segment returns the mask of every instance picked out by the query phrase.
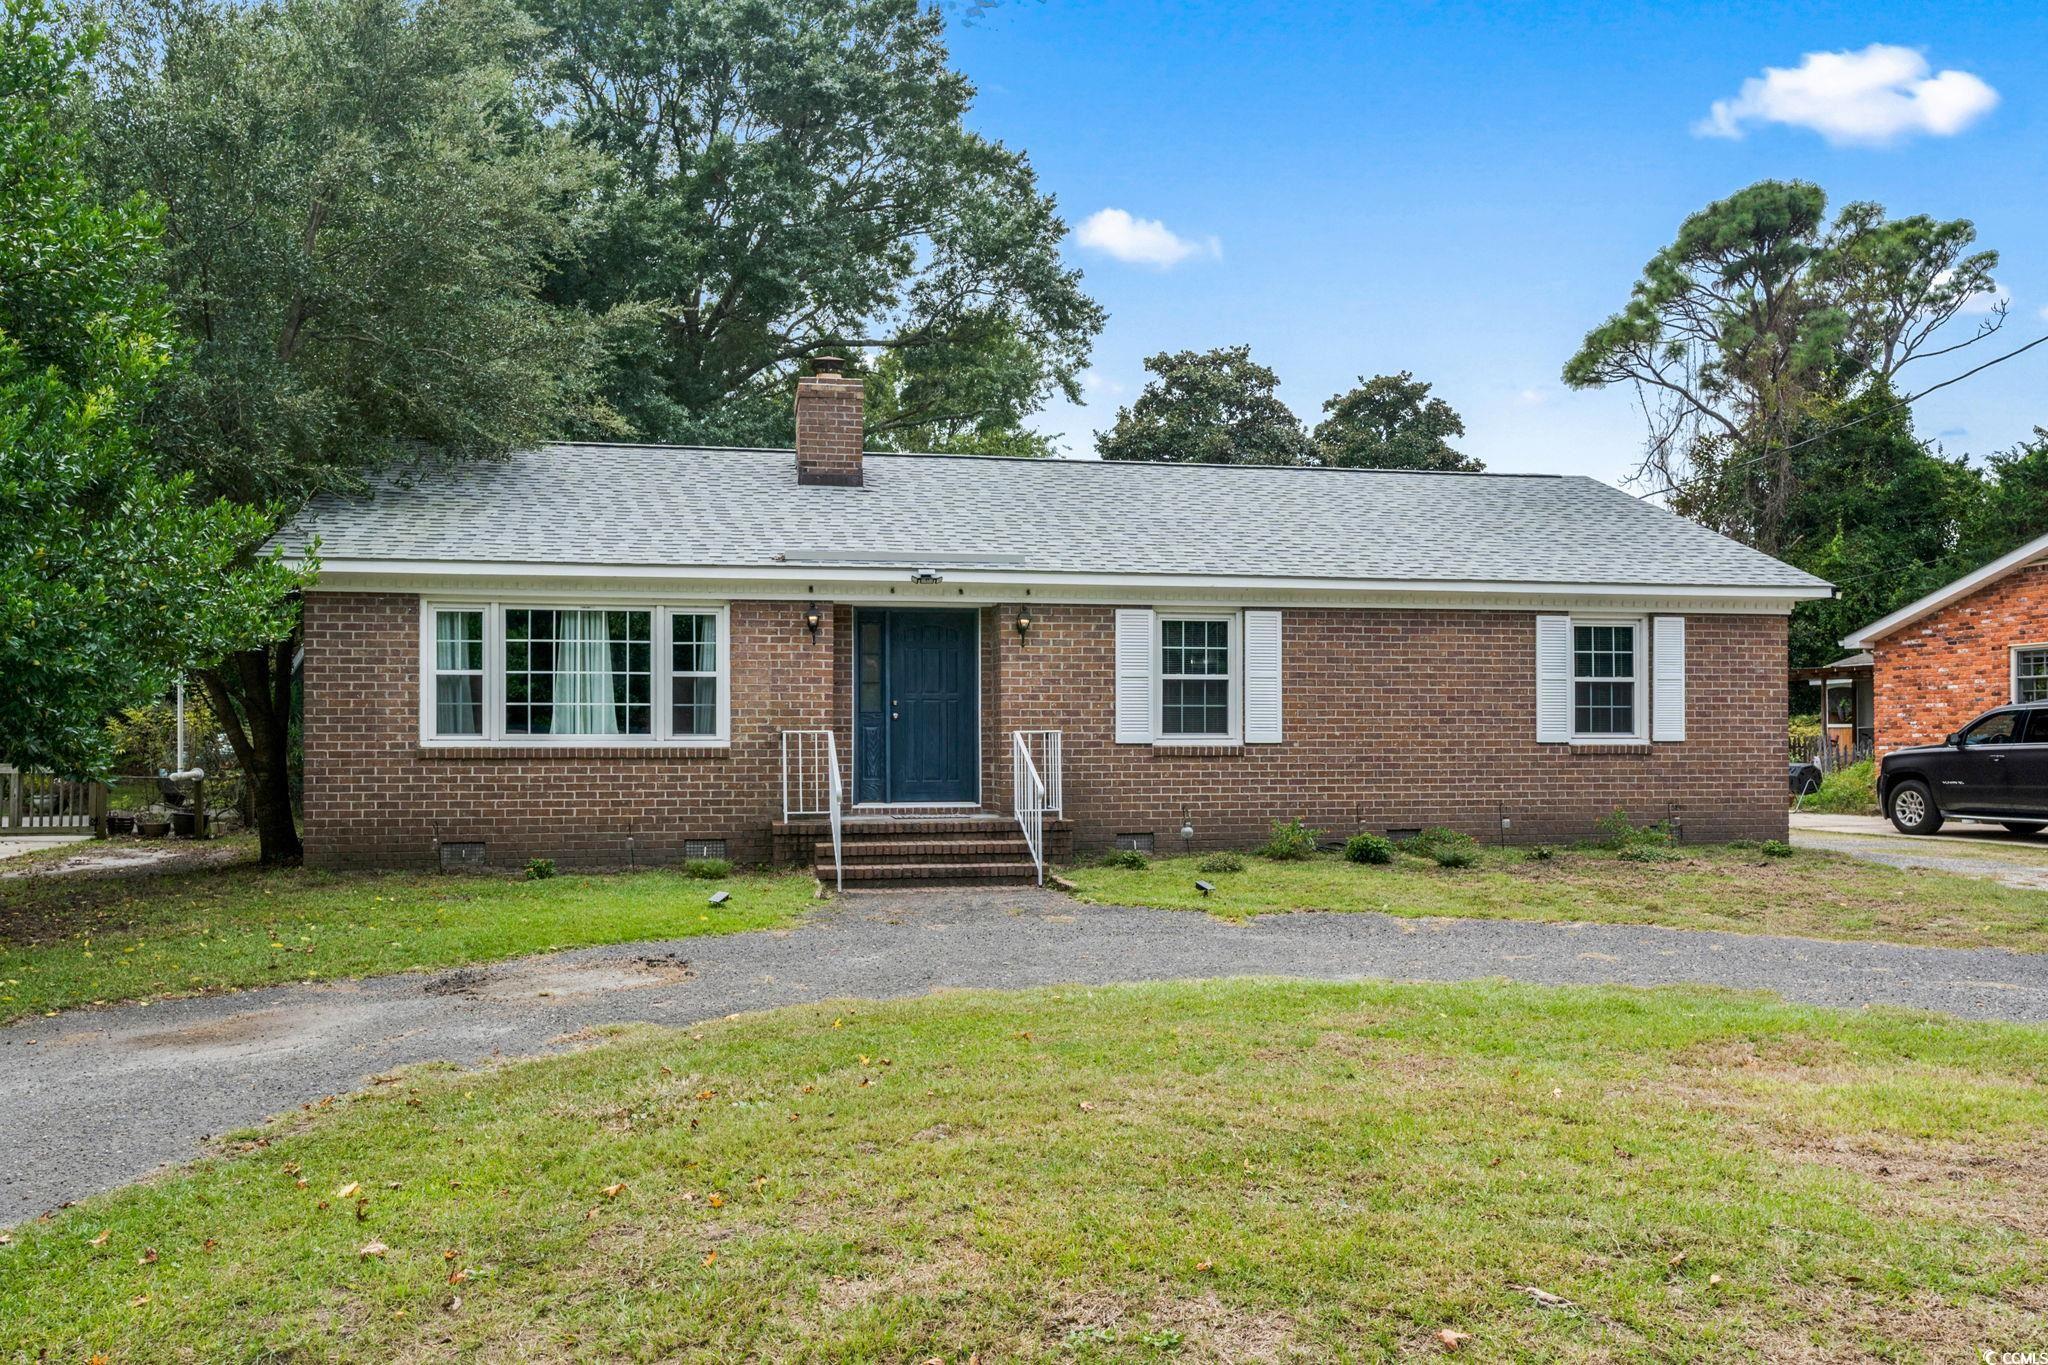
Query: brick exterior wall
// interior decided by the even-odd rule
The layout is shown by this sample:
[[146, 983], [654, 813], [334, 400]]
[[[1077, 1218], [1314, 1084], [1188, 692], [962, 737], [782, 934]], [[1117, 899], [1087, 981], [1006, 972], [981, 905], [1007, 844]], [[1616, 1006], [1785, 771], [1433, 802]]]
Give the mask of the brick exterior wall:
[[[1273, 819], [1300, 816], [1333, 834], [1445, 824], [1494, 841], [1505, 813], [1515, 842], [1572, 839], [1619, 806], [1639, 822], [1677, 817], [1686, 839], [1783, 838], [1787, 828], [1782, 724], [1787, 622], [1775, 616], [1695, 616], [1688, 619], [1688, 740], [1677, 744], [1576, 748], [1534, 742], [1534, 616], [1528, 612], [1385, 609], [1287, 609], [1284, 618], [1284, 744], [1187, 750], [1113, 744], [1113, 608], [1043, 605], [1020, 642], [1013, 607], [982, 608], [983, 806], [1002, 811], [1009, 803], [1009, 732], [1059, 728], [1064, 738], [1066, 807], [1077, 852], [1103, 848], [1123, 833], [1152, 833], [1161, 852], [1177, 850], [1183, 817], [1194, 822], [1197, 848], [1257, 844]], [[834, 726], [851, 769], [851, 607], [834, 608], [814, 642], [802, 623], [803, 601], [732, 604], [732, 743], [727, 750], [422, 750], [418, 740], [419, 601], [410, 595], [312, 592], [305, 607], [305, 845], [314, 865], [431, 865], [441, 842], [487, 841], [494, 866], [545, 855], [567, 863], [627, 863], [668, 861], [678, 859], [684, 839], [723, 838], [742, 862], [770, 857], [769, 825], [780, 816], [780, 730]]]
[[1619, 806], [1639, 823], [1677, 817], [1686, 839], [1783, 838], [1787, 828], [1782, 719], [1787, 622], [1779, 616], [1693, 616], [1687, 621], [1687, 740], [1682, 743], [1578, 748], [1536, 743], [1534, 614], [1508, 611], [1289, 609], [1283, 614], [1283, 743], [1190, 750], [1113, 743], [1114, 616], [1112, 607], [1035, 608], [1028, 641], [1016, 644], [1014, 607], [999, 609], [1001, 731], [1043, 728], [1063, 731], [1066, 805], [1078, 851], [1106, 848], [1121, 833], [1151, 833], [1160, 852], [1178, 850], [1184, 817], [1196, 827], [1195, 848], [1262, 843], [1273, 820], [1298, 816], [1334, 835], [1444, 824], [1493, 842], [1506, 815], [1514, 843], [1577, 838]]
[[408, 594], [306, 593], [304, 613], [304, 842], [311, 865], [428, 866], [438, 862], [440, 842], [487, 841], [490, 864], [514, 866], [535, 855], [584, 865], [675, 862], [689, 839], [724, 839], [738, 862], [768, 861], [770, 824], [781, 817], [780, 731], [831, 725], [833, 622], [827, 617], [815, 642], [803, 622], [805, 602], [735, 602], [731, 608], [731, 745], [722, 749], [423, 749], [419, 742], [419, 599]]
[[2011, 647], [2048, 642], [2048, 565], [2033, 565], [2011, 573], [1873, 644], [1876, 743], [1879, 753], [1906, 746], [1937, 742], [1986, 710], [2012, 702]]
[[796, 447], [799, 484], [858, 485], [863, 481], [862, 455], [864, 444], [862, 380], [835, 374], [820, 374], [799, 379], [795, 407]]

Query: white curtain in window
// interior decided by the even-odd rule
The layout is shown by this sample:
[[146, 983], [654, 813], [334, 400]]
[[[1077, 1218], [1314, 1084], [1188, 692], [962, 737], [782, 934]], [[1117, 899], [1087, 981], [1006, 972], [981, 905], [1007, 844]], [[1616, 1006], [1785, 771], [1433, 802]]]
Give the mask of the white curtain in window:
[[619, 733], [614, 701], [615, 691], [608, 618], [603, 611], [564, 611], [557, 614], [557, 642], [553, 689], [552, 733], [567, 735], [602, 735]]
[[473, 735], [481, 732], [481, 617], [478, 613], [445, 611], [436, 616], [436, 670], [437, 733], [443, 735]]

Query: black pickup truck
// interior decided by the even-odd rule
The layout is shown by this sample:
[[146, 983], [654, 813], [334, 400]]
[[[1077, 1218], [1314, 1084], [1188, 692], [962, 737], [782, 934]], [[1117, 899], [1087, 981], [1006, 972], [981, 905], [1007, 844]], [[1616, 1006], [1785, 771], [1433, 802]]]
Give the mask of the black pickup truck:
[[1902, 833], [1934, 834], [1949, 816], [2000, 823], [2015, 833], [2033, 834], [2048, 826], [2048, 705], [2002, 707], [1977, 718], [1940, 744], [1897, 749], [1883, 756], [1876, 781], [1880, 807]]

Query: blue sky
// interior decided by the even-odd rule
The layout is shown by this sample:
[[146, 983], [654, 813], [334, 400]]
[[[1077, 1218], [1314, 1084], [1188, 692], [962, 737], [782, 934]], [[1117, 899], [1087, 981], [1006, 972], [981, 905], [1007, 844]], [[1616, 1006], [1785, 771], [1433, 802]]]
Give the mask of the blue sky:
[[[1693, 209], [1763, 177], [1814, 179], [1837, 204], [1870, 197], [1892, 211], [1974, 219], [1983, 245], [1999, 249], [2012, 311], [2004, 333], [1972, 351], [1982, 357], [2048, 332], [2048, 8], [2026, 4], [1583, 5], [1157, 4], [1006, 0], [980, 19], [951, 25], [954, 60], [980, 87], [973, 122], [983, 132], [1026, 150], [1072, 226], [1108, 208], [1163, 227], [1187, 254], [1171, 266], [1124, 260], [1070, 238], [1069, 250], [1110, 319], [1095, 351], [1088, 407], [1054, 406], [1039, 421], [1079, 456], [1142, 384], [1147, 353], [1245, 342], [1283, 377], [1282, 394], [1305, 420], [1359, 375], [1410, 369], [1466, 417], [1468, 449], [1499, 470], [1585, 473], [1617, 481], [1634, 466], [1643, 428], [1627, 393], [1564, 391], [1557, 374], [1588, 328], [1621, 306], [1643, 263]], [[1983, 455], [2048, 424], [2048, 346], [1922, 402], [1919, 429], [1951, 451]], [[1111, 221], [1099, 238], [1143, 249], [1145, 230]], [[1807, 53], [1856, 53], [1845, 69], [1803, 68]], [[1868, 63], [1927, 64], [1887, 85]], [[1914, 389], [1964, 367], [1928, 361]], [[1793, 72], [1742, 94], [1771, 67]], [[1874, 43], [1913, 51], [1865, 58]], [[1706, 131], [1721, 100], [1724, 133]]]

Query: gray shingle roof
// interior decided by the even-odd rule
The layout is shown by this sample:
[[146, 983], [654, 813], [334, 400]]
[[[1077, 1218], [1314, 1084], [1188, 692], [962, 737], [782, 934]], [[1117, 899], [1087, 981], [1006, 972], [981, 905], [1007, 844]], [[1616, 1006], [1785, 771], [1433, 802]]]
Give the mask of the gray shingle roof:
[[365, 497], [322, 496], [279, 535], [277, 542], [298, 553], [316, 536], [324, 560], [749, 568], [793, 563], [979, 565], [1058, 573], [1775, 588], [1815, 588], [1812, 576], [1588, 477], [1468, 475], [1207, 465], [1154, 465], [869, 454], [864, 489], [798, 486], [791, 451], [557, 444], [515, 454], [504, 462], [434, 467], [387, 479]]

